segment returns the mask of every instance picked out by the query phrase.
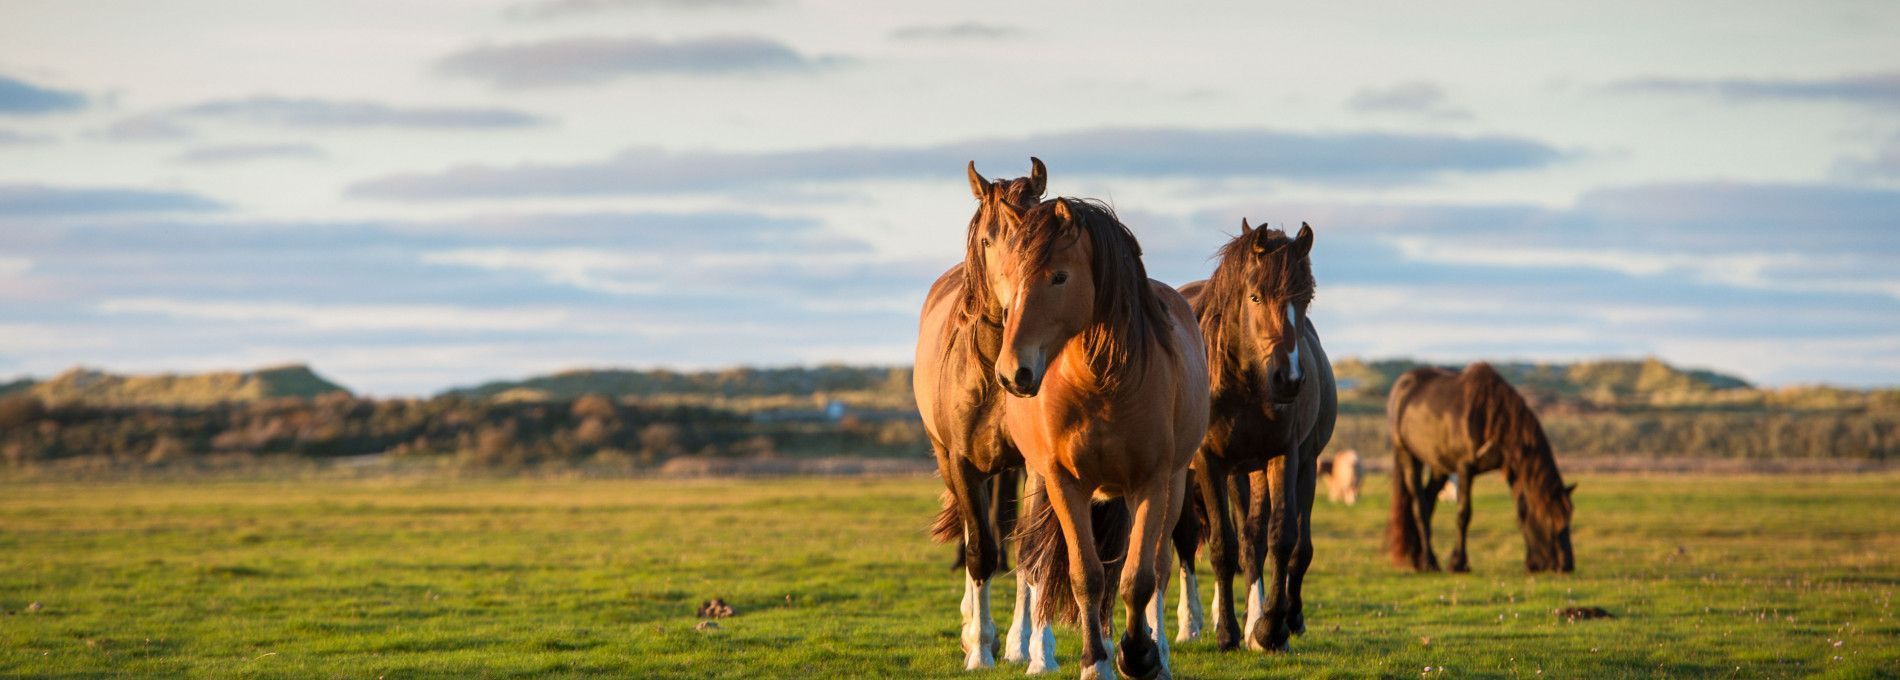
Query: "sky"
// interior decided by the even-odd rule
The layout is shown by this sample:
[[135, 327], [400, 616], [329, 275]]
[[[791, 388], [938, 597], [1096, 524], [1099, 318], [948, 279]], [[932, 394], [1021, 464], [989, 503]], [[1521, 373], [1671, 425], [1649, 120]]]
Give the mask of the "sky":
[[1142, 240], [1150, 275], [1176, 285], [1204, 277], [1242, 217], [1278, 228], [1312, 224], [1319, 293], [1309, 314], [1333, 356], [1554, 361], [1651, 356], [1769, 384], [1900, 385], [1900, 46], [1900, 6], [1890, 2], [1309, 3], [997, 2], [905, 3], [756, 0], [272, 1], [0, 0], [0, 376], [48, 376], [78, 365], [124, 372], [239, 370], [299, 361], [366, 395], [427, 395], [450, 387], [584, 367], [674, 367], [910, 362], [926, 287], [958, 259], [974, 202], [963, 174], [968, 160], [991, 178], [1025, 175], [1032, 154], [1048, 163], [1051, 194], [1108, 200]]

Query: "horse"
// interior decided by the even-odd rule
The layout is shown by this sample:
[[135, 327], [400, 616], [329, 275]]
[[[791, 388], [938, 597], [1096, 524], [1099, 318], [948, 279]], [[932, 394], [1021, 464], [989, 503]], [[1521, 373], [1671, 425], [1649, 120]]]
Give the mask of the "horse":
[[[1198, 601], [1193, 574], [1194, 535], [1207, 544], [1215, 575], [1216, 639], [1220, 650], [1235, 650], [1241, 643], [1231, 592], [1235, 569], [1243, 569], [1249, 585], [1246, 644], [1251, 649], [1285, 651], [1290, 635], [1304, 633], [1302, 586], [1312, 558], [1311, 521], [1319, 456], [1332, 437], [1338, 408], [1335, 378], [1318, 333], [1306, 315], [1316, 288], [1309, 257], [1314, 237], [1310, 226], [1303, 224], [1296, 238], [1265, 226], [1254, 230], [1243, 218], [1240, 233], [1217, 251], [1218, 264], [1209, 279], [1185, 284], [1180, 291], [1192, 302], [1205, 343], [1210, 375], [1210, 424], [1193, 460], [1193, 485], [1200, 495], [1196, 503], [1204, 531], [1177, 526], [1174, 548], [1181, 559], [1182, 598]], [[1198, 611], [1183, 607], [1179, 640], [1199, 635]], [[1239, 511], [1245, 526], [1237, 535], [1230, 494], [1246, 505]], [[1272, 579], [1263, 581], [1260, 573], [1269, 552], [1273, 560]]]
[[966, 167], [971, 190], [980, 203], [967, 228], [965, 259], [942, 274], [931, 287], [922, 310], [912, 389], [946, 489], [931, 534], [940, 542], [959, 541], [958, 565], [965, 573], [960, 640], [967, 669], [988, 668], [994, 665], [995, 631], [989, 608], [989, 580], [1005, 566], [1003, 538], [1011, 533], [1016, 516], [1016, 477], [1021, 474], [1021, 455], [1002, 428], [1003, 399], [994, 384], [994, 362], [1002, 340], [1002, 308], [990, 293], [984, 253], [1028, 208], [1038, 204], [1046, 187], [1047, 169], [1039, 159], [1032, 158], [1028, 177], [990, 182], [977, 172], [973, 161]]
[[1515, 500], [1520, 528], [1526, 542], [1525, 568], [1531, 572], [1574, 570], [1574, 556], [1570, 535], [1573, 485], [1565, 485], [1539, 420], [1521, 396], [1492, 366], [1478, 361], [1458, 373], [1438, 368], [1422, 368], [1407, 372], [1394, 383], [1388, 399], [1387, 412], [1393, 456], [1393, 501], [1386, 536], [1387, 551], [1396, 566], [1422, 572], [1440, 569], [1431, 544], [1431, 520], [1437, 495], [1452, 474], [1457, 476], [1458, 541], [1449, 566], [1454, 573], [1469, 571], [1466, 537], [1471, 515], [1471, 483], [1478, 474], [1502, 468]]
[[1319, 472], [1321, 481], [1326, 486], [1329, 502], [1356, 505], [1361, 479], [1361, 472], [1357, 451], [1351, 449], [1336, 453], [1332, 459], [1321, 463]]
[[[1206, 362], [1192, 308], [1175, 289], [1147, 277], [1136, 238], [1105, 204], [1058, 197], [1031, 209], [1000, 251], [990, 284], [1007, 311], [995, 379], [1009, 395], [1005, 410], [1007, 429], [1048, 501], [1034, 504], [1019, 527], [1019, 569], [1037, 590], [1036, 618], [1082, 624], [1081, 677], [1153, 678], [1169, 672], [1167, 640], [1161, 633], [1169, 555], [1164, 536], [1178, 519], [1191, 459], [1207, 428], [1208, 395]], [[1127, 621], [1116, 653], [1108, 640], [1112, 603], [1096, 535], [1094, 498], [1126, 507], [1131, 519], [1118, 581]]]

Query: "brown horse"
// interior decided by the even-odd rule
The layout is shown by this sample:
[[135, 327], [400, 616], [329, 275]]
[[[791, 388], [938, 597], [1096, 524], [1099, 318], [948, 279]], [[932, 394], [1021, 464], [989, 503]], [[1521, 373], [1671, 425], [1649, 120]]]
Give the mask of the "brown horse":
[[[1209, 545], [1215, 576], [1216, 633], [1220, 650], [1238, 648], [1241, 630], [1236, 620], [1231, 587], [1236, 568], [1243, 569], [1249, 586], [1246, 640], [1250, 649], [1285, 650], [1290, 635], [1304, 633], [1302, 582], [1312, 558], [1311, 524], [1319, 455], [1331, 439], [1337, 413], [1336, 387], [1330, 362], [1307, 315], [1316, 287], [1309, 258], [1314, 232], [1305, 224], [1296, 238], [1270, 228], [1251, 229], [1243, 219], [1241, 233], [1219, 250], [1217, 267], [1209, 279], [1186, 284], [1181, 291], [1192, 301], [1206, 345], [1211, 385], [1210, 425], [1194, 459], [1194, 481], [1205, 531], [1176, 527], [1176, 550], [1182, 559], [1183, 599], [1198, 600], [1193, 578], [1193, 543], [1184, 537], [1198, 536]], [[1182, 609], [1181, 638], [1199, 634], [1198, 612]], [[1244, 530], [1237, 535], [1230, 494], [1243, 503]], [[1271, 581], [1261, 579], [1263, 563], [1270, 552], [1274, 562]]]
[[1574, 570], [1574, 557], [1570, 537], [1573, 485], [1565, 486], [1540, 422], [1518, 392], [1487, 363], [1473, 363], [1459, 373], [1437, 368], [1416, 369], [1401, 376], [1391, 389], [1387, 410], [1394, 460], [1393, 503], [1387, 531], [1387, 549], [1395, 565], [1424, 572], [1440, 569], [1431, 545], [1431, 520], [1438, 493], [1455, 473], [1459, 489], [1458, 541], [1450, 565], [1452, 572], [1469, 571], [1466, 540], [1471, 513], [1471, 482], [1478, 474], [1502, 468], [1515, 499], [1520, 527], [1527, 546], [1525, 565], [1530, 572]]
[[[1032, 208], [1001, 252], [990, 284], [1007, 310], [1002, 351], [996, 363], [998, 381], [1009, 394], [1005, 416], [1009, 432], [1047, 496], [1021, 527], [1021, 568], [1038, 589], [1038, 619], [1080, 620], [1083, 633], [1082, 678], [1109, 677], [1117, 670], [1133, 678], [1151, 678], [1168, 671], [1167, 641], [1160, 631], [1169, 553], [1164, 539], [1178, 517], [1189, 464], [1207, 426], [1207, 368], [1191, 306], [1172, 288], [1147, 277], [1136, 238], [1104, 204], [1059, 198]], [[1121, 499], [1133, 518], [1119, 580], [1127, 618], [1118, 653], [1109, 666], [1108, 596], [1091, 503], [1096, 496]]]
[[940, 542], [959, 541], [966, 580], [962, 608], [961, 643], [969, 669], [992, 667], [995, 630], [989, 607], [989, 579], [1004, 567], [1003, 540], [1014, 522], [1015, 478], [1020, 472], [1022, 457], [1005, 432], [1002, 417], [1003, 399], [994, 384], [994, 363], [1002, 341], [1002, 308], [990, 292], [986, 252], [1039, 200], [1046, 186], [1046, 168], [1034, 157], [1029, 177], [991, 182], [977, 173], [973, 161], [967, 168], [972, 191], [980, 203], [966, 230], [966, 259], [945, 272], [931, 287], [921, 317], [913, 383], [914, 394], [946, 487], [942, 508], [932, 532]]

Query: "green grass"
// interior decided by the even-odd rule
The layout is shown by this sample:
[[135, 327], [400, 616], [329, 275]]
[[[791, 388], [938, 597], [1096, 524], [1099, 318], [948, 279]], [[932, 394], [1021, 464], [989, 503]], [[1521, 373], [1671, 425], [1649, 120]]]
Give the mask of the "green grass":
[[[948, 568], [949, 552], [923, 536], [939, 488], [934, 480], [346, 482], [145, 484], [0, 484], [0, 676], [526, 677], [604, 675], [635, 677], [946, 676], [960, 674], [955, 625], [961, 582]], [[1206, 640], [1175, 648], [1175, 674], [1194, 678], [1418, 676], [1429, 665], [1448, 677], [1878, 676], [1900, 670], [1900, 631], [1892, 601], [1900, 576], [1900, 475], [1834, 477], [1584, 476], [1576, 501], [1577, 575], [1531, 577], [1521, 571], [1522, 547], [1500, 479], [1479, 479], [1471, 575], [1397, 573], [1378, 553], [1384, 479], [1372, 479], [1360, 506], [1318, 506], [1317, 559], [1308, 583], [1309, 631], [1287, 656], [1216, 652]], [[740, 610], [713, 632], [695, 631], [694, 607], [718, 595]], [[1572, 605], [1604, 607], [1617, 618], [1567, 623], [1552, 610]], [[1076, 635], [1062, 630], [1062, 678], [1075, 673]], [[996, 616], [1005, 619], [1013, 580], [998, 582]], [[1022, 669], [1007, 666], [979, 677], [1014, 677]]]

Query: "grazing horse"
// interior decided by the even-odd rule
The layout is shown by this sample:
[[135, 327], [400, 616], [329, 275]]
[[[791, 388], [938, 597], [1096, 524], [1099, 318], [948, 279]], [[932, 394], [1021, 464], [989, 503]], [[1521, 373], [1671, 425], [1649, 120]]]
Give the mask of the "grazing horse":
[[932, 529], [939, 542], [960, 542], [960, 564], [966, 575], [960, 640], [968, 669], [992, 667], [995, 632], [989, 606], [989, 580], [1004, 567], [1003, 540], [1015, 521], [1015, 477], [1020, 474], [1021, 456], [1005, 432], [1002, 419], [1003, 400], [994, 383], [994, 362], [1002, 341], [1002, 308], [990, 292], [985, 253], [1039, 199], [1046, 187], [1046, 168], [1034, 157], [1029, 177], [991, 182], [977, 173], [973, 161], [967, 168], [972, 191], [980, 203], [966, 230], [966, 259], [945, 272], [931, 287], [921, 316], [913, 382], [914, 395], [946, 487], [942, 509]]
[[[1316, 287], [1309, 258], [1314, 232], [1304, 223], [1296, 238], [1271, 228], [1252, 229], [1243, 219], [1241, 233], [1219, 250], [1217, 267], [1209, 279], [1190, 283], [1180, 289], [1193, 304], [1205, 342], [1211, 385], [1210, 425], [1192, 464], [1204, 531], [1176, 531], [1176, 550], [1181, 558], [1183, 599], [1195, 599], [1191, 544], [1183, 537], [1197, 535], [1207, 543], [1214, 572], [1217, 643], [1222, 651], [1238, 648], [1242, 631], [1236, 620], [1231, 588], [1235, 569], [1243, 569], [1249, 586], [1246, 643], [1251, 649], [1286, 650], [1290, 635], [1304, 633], [1302, 585], [1312, 558], [1311, 519], [1319, 455], [1331, 439], [1337, 413], [1336, 386], [1330, 362], [1307, 315]], [[1181, 638], [1199, 634], [1196, 612], [1182, 609]], [[1243, 530], [1237, 534], [1230, 494], [1242, 504]], [[1262, 580], [1262, 566], [1270, 552], [1273, 568], [1270, 580]]]
[[1359, 457], [1356, 451], [1349, 449], [1335, 454], [1332, 460], [1321, 462], [1320, 473], [1321, 481], [1325, 484], [1329, 501], [1349, 505], [1356, 505], [1361, 479]]
[[1547, 438], [1537, 418], [1520, 394], [1489, 365], [1478, 361], [1458, 373], [1438, 368], [1415, 369], [1401, 376], [1391, 389], [1387, 409], [1394, 460], [1393, 502], [1386, 537], [1387, 549], [1395, 565], [1424, 572], [1440, 569], [1431, 544], [1431, 520], [1438, 492], [1455, 473], [1458, 482], [1459, 534], [1450, 567], [1453, 572], [1469, 571], [1466, 540], [1471, 513], [1471, 482], [1478, 474], [1502, 468], [1511, 488], [1527, 550], [1525, 565], [1530, 572], [1574, 570], [1574, 557], [1570, 537], [1573, 485], [1565, 486]]
[[[992, 286], [1006, 310], [1003, 346], [996, 363], [997, 380], [1010, 395], [1004, 412], [1008, 430], [1049, 502], [1035, 505], [1019, 529], [1020, 567], [1038, 590], [1037, 617], [1082, 623], [1081, 677], [1153, 678], [1168, 672], [1167, 643], [1160, 626], [1170, 554], [1165, 539], [1180, 512], [1189, 463], [1207, 428], [1208, 374], [1192, 307], [1173, 288], [1147, 278], [1136, 239], [1106, 205], [1060, 198], [1044, 202], [1026, 214], [991, 272]], [[1111, 667], [1108, 638], [1111, 600], [1097, 543], [1094, 498], [1114, 504], [1117, 497], [1132, 517], [1119, 578], [1127, 622]]]

